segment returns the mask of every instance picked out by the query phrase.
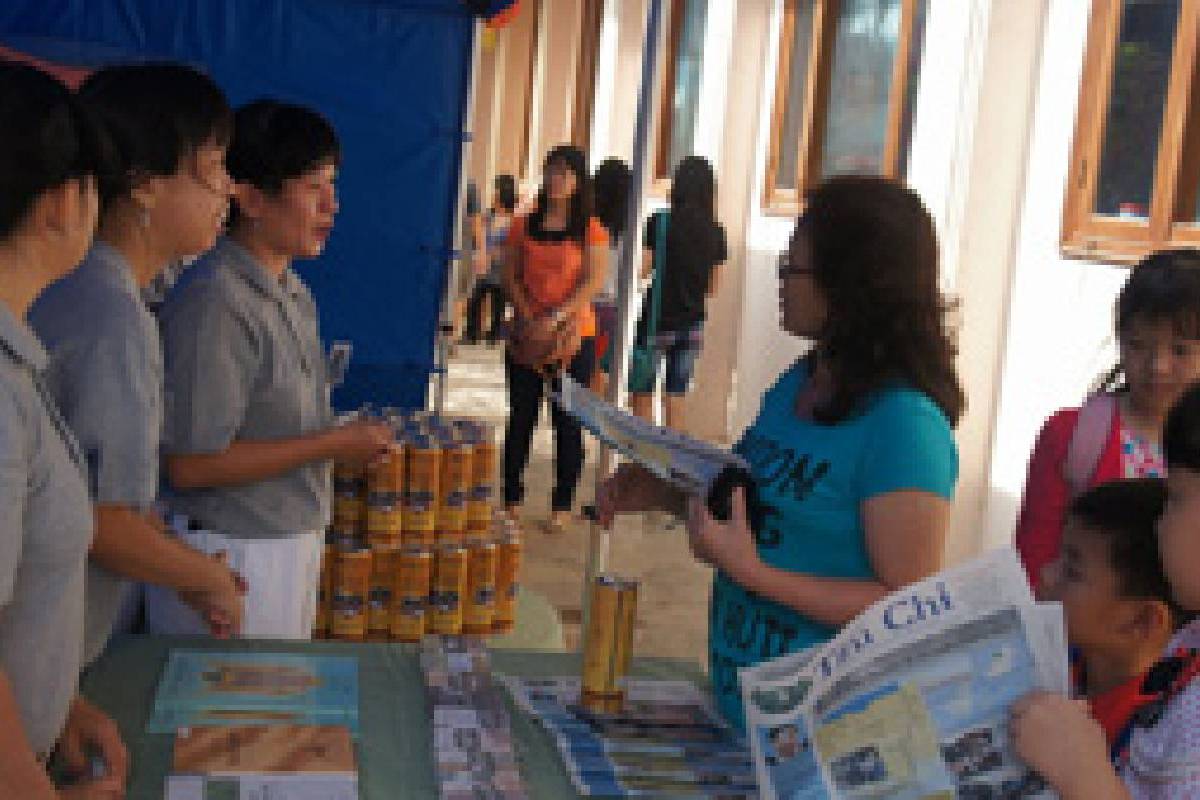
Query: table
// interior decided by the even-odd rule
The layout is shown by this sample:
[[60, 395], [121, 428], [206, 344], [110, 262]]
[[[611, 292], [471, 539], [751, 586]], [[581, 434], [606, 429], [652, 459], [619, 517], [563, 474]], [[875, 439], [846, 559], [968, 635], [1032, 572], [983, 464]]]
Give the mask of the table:
[[[417, 646], [401, 644], [363, 644], [253, 640], [224, 641], [181, 637], [126, 637], [115, 642], [84, 676], [83, 693], [115, 718], [131, 754], [132, 770], [127, 797], [131, 800], [160, 800], [170, 764], [173, 736], [144, 733], [161, 671], [170, 649], [204, 649], [231, 652], [270, 652], [349, 655], [359, 659], [360, 719], [362, 734], [358, 752], [360, 800], [425, 800], [438, 797], [432, 763], [431, 736]], [[514, 712], [512, 729], [529, 796], [534, 800], [559, 800], [576, 797], [552, 741], [532, 720]], [[496, 673], [534, 677], [579, 674], [578, 654], [528, 651], [495, 651], [491, 658]], [[637, 677], [706, 682], [698, 664], [664, 659], [635, 660], [633, 675]]]

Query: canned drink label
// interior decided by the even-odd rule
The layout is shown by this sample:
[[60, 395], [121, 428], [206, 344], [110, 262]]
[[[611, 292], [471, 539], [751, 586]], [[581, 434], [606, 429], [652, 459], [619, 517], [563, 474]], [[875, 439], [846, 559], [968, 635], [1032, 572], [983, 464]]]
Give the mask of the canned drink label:
[[364, 603], [362, 595], [349, 594], [335, 591], [332, 603], [333, 610], [342, 614], [356, 614], [362, 612]]
[[456, 591], [446, 591], [432, 593], [430, 600], [435, 609], [442, 613], [452, 613], [459, 608], [461, 601], [460, 594]]
[[484, 606], [492, 605], [495, 601], [496, 597], [495, 591], [493, 587], [482, 587], [475, 592], [474, 601], [477, 605]]
[[427, 512], [432, 509], [435, 498], [433, 492], [422, 491], [408, 492], [407, 502], [410, 509], [418, 513]]
[[391, 510], [400, 506], [402, 496], [400, 492], [371, 492], [367, 498], [367, 504], [369, 509]]
[[426, 612], [427, 600], [424, 598], [419, 598], [409, 597], [407, 598], [402, 598], [400, 602], [400, 609], [401, 613], [413, 615], [422, 615]]
[[443, 506], [451, 508], [461, 508], [465, 507], [467, 497], [467, 493], [463, 491], [451, 491], [445, 495]]

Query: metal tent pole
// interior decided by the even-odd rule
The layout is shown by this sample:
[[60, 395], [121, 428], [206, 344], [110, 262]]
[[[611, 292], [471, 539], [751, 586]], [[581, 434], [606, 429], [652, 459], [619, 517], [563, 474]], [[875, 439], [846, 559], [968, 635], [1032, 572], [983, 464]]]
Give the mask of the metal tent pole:
[[[626, 385], [632, 340], [629, 323], [636, 297], [635, 289], [637, 255], [640, 248], [640, 223], [646, 188], [653, 164], [650, 131], [665, 32], [664, 17], [664, 0], [650, 0], [647, 16], [646, 32], [634, 140], [631, 190], [622, 237], [619, 248], [617, 274], [617, 297], [618, 315], [610, 346], [612, 355], [607, 395], [610, 402], [619, 403]], [[590, 523], [583, 592], [581, 648], [586, 637], [592, 586], [596, 577], [606, 569], [609, 549], [609, 534], [594, 521]], [[596, 477], [596, 488], [611, 470], [612, 453], [602, 445], [599, 453]]]
[[[456, 254], [450, 255], [446, 287], [443, 296], [436, 340], [434, 372], [436, 376], [432, 400], [433, 411], [440, 417], [444, 411], [447, 388], [451, 338], [454, 334], [455, 312], [461, 270], [474, 268], [473, 264], [467, 262], [467, 238], [470, 234], [466, 221], [466, 187], [469, 180], [468, 167], [473, 148], [474, 108], [480, 69], [484, 23], [476, 18], [473, 29], [470, 73], [465, 100], [460, 167], [453, 237]], [[481, 206], [484, 195], [478, 187]]]

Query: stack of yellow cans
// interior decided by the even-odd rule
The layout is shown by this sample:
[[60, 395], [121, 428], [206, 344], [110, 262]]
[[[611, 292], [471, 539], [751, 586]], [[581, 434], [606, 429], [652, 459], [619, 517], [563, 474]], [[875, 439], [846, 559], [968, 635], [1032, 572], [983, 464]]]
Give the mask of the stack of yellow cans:
[[520, 530], [493, 510], [497, 455], [493, 426], [473, 419], [445, 420], [422, 413], [390, 416], [398, 438], [388, 452], [364, 469], [335, 464], [334, 520], [328, 531], [322, 564], [314, 638], [415, 642], [427, 634], [486, 636], [514, 629], [522, 548]]

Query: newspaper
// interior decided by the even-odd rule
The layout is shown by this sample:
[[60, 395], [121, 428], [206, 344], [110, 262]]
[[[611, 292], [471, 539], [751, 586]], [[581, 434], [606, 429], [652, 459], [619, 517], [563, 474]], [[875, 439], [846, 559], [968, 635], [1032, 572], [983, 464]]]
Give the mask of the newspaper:
[[1011, 749], [1007, 724], [1011, 704], [1032, 690], [1068, 691], [1067, 655], [1061, 606], [1035, 603], [1015, 551], [995, 551], [903, 589], [876, 603], [825, 645], [746, 669], [739, 673], [761, 796], [766, 800], [817, 800], [881, 798], [900, 800], [1020, 800], [1055, 797], [1042, 780], [1018, 762]]
[[501, 691], [493, 679], [487, 648], [477, 637], [429, 636], [422, 639], [420, 659], [432, 723], [434, 766], [441, 800], [524, 800], [527, 796], [520, 771], [510, 725], [508, 708]]
[[740, 457], [726, 450], [668, 429], [659, 427], [630, 414], [603, 400], [565, 375], [561, 379], [561, 388], [556, 398], [561, 408], [606, 445], [689, 494], [710, 498], [717, 486], [732, 475], [749, 475], [748, 464]]
[[568, 775], [578, 795], [589, 797], [628, 798], [695, 798], [709, 800], [757, 797], [753, 763], [744, 742], [716, 714], [705, 695], [691, 683], [680, 681], [630, 680], [626, 686], [627, 698], [621, 715], [594, 715], [576, 706], [581, 688], [579, 678], [532, 678], [501, 677], [519, 707], [550, 734], [562, 757]]

